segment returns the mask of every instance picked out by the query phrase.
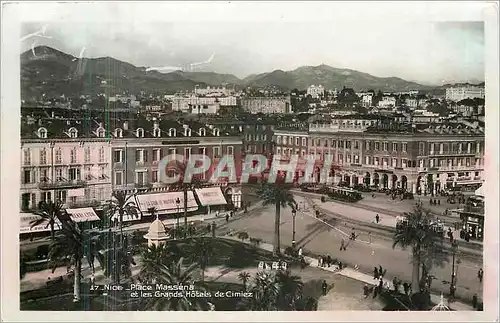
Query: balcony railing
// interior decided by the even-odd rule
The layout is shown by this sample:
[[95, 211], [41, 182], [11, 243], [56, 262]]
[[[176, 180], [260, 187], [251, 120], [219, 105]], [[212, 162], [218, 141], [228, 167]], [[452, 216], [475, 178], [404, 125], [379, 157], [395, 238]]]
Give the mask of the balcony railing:
[[153, 184], [149, 183], [135, 183], [135, 188], [142, 189], [149, 189], [153, 187]]
[[72, 188], [81, 188], [86, 186], [87, 182], [82, 180], [60, 180], [58, 181], [44, 181], [39, 183], [39, 188], [42, 189], [53, 189]]
[[82, 201], [70, 202], [66, 201], [65, 206], [67, 208], [75, 208], [94, 207], [98, 207], [102, 205], [103, 203], [97, 200], [80, 200]]

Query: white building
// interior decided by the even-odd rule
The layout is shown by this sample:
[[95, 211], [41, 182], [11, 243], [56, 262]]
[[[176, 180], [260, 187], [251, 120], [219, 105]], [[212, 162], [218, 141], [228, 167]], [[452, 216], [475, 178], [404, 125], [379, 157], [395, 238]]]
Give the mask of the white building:
[[385, 96], [379, 101], [378, 106], [381, 107], [386, 107], [384, 108], [391, 107], [395, 107], [396, 103], [396, 99], [395, 97]]
[[459, 86], [457, 87], [450, 87], [446, 89], [446, 100], [453, 101], [460, 101], [468, 98], [471, 99], [478, 98], [485, 99], [485, 91], [484, 86]]
[[[202, 106], [200, 107], [208, 106], [212, 106], [212, 108], [206, 108], [212, 111], [214, 107], [217, 108], [217, 111], [212, 113], [218, 113], [218, 107], [234, 107], [238, 105], [237, 99], [235, 96], [223, 97], [201, 97], [192, 95], [190, 96], [175, 96], [170, 98], [172, 105], [172, 110], [176, 111], [180, 111], [188, 113], [191, 113], [191, 109], [191, 107], [195, 107]], [[196, 111], [192, 113], [198, 113]]]
[[94, 133], [94, 137], [83, 138], [76, 127], [69, 127], [51, 138], [54, 134], [54, 129], [48, 129], [41, 126], [31, 134], [26, 134], [21, 141], [21, 170], [20, 209], [25, 212], [35, 209], [40, 201], [59, 200], [64, 203], [64, 208], [80, 208], [92, 206], [96, 207], [111, 197], [111, 148], [110, 141], [106, 136], [105, 130], [98, 126]]
[[419, 104], [419, 100], [412, 98], [408, 98], [405, 100], [405, 104], [409, 107], [414, 109], [418, 108]]
[[364, 107], [368, 107], [372, 106], [373, 97], [373, 93], [369, 92], [371, 93], [363, 93], [361, 94], [362, 104]]
[[196, 87], [194, 93], [195, 95], [208, 96], [216, 96], [214, 97], [228, 96], [232, 95], [234, 93], [233, 89], [226, 88], [225, 86], [219, 87], [213, 87], [207, 86], [207, 88], [200, 88]]
[[307, 88], [307, 95], [311, 95], [312, 98], [316, 98], [323, 97], [325, 92], [325, 90], [323, 86], [321, 85], [315, 86], [317, 85], [312, 85]]

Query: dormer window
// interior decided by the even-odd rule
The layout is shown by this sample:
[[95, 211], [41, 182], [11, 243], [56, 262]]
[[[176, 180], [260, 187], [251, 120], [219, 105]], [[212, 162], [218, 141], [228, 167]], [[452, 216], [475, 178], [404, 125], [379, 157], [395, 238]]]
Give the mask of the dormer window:
[[97, 136], [101, 138], [105, 137], [105, 131], [104, 129], [100, 127], [101, 128], [98, 128], [97, 132]]
[[47, 131], [46, 129], [42, 127], [42, 129], [41, 127], [38, 131], [38, 134], [39, 138], [46, 139], [47, 137]]
[[70, 130], [69, 128], [68, 134], [69, 132], [69, 137], [72, 138], [77, 138], [78, 136], [78, 130], [75, 128], [71, 128]]
[[206, 129], [204, 128], [200, 128], [199, 131], [199, 135], [202, 136], [206, 136]]
[[186, 135], [184, 136], [190, 137], [191, 135], [191, 129], [190, 128], [186, 128], [184, 134]]
[[123, 130], [119, 128], [115, 129], [115, 137], [120, 138], [124, 137], [123, 136]]
[[153, 131], [154, 138], [155, 137], [160, 137], [161, 133], [161, 130], [159, 128], [155, 128]]
[[174, 128], [170, 128], [169, 131], [169, 136], [172, 137], [176, 137], [176, 129]]
[[215, 127], [213, 131], [214, 135], [215, 136], [220, 136], [220, 130], [216, 128]]
[[144, 136], [144, 129], [142, 128], [138, 128], [136, 131], [136, 136], [139, 138], [143, 138]]

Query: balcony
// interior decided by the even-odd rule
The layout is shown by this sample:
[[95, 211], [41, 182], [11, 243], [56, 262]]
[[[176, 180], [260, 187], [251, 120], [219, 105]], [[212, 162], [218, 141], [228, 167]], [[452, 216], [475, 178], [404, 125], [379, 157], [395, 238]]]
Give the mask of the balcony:
[[77, 208], [94, 207], [98, 207], [102, 205], [102, 202], [101, 202], [97, 200], [80, 200], [82, 201], [70, 202], [66, 202], [65, 204], [65, 208]]
[[53, 181], [44, 181], [39, 183], [38, 188], [44, 190], [56, 189], [73, 188], [81, 188], [86, 187], [87, 183], [86, 181], [80, 180], [70, 180], [63, 179], [52, 182]]
[[153, 184], [144, 182], [145, 183], [135, 183], [134, 187], [138, 189], [149, 189], [153, 187]]

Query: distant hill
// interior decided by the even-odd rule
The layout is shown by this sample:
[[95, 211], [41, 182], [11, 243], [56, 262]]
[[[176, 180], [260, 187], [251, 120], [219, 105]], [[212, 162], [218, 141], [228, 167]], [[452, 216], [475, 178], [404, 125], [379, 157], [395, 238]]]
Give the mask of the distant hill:
[[247, 85], [262, 86], [269, 86], [273, 85], [278, 86], [284, 89], [306, 89], [310, 84], [321, 85], [328, 89], [341, 89], [345, 86], [354, 88], [356, 91], [374, 89], [374, 90], [391, 91], [420, 90], [426, 90], [433, 88], [413, 82], [406, 81], [400, 78], [394, 77], [383, 78], [353, 70], [335, 68], [324, 64], [317, 66], [308, 66], [300, 67], [292, 71], [285, 72], [281, 70], [249, 76], [243, 80]]
[[108, 57], [96, 58], [85, 58], [81, 59], [47, 46], [40, 46], [21, 54], [21, 69], [22, 95], [23, 99], [39, 97], [43, 94], [50, 97], [62, 95], [71, 96], [86, 94], [106, 93], [110, 95], [123, 92], [138, 93], [143, 90], [149, 93], [165, 94], [181, 91], [192, 91], [196, 85], [200, 87], [215, 86], [226, 84], [239, 86], [276, 87], [286, 90], [298, 89], [305, 90], [310, 84], [322, 85], [328, 89], [340, 89], [344, 87], [352, 87], [357, 91], [373, 89], [385, 91], [430, 90], [436, 87], [426, 86], [394, 77], [383, 78], [353, 70], [336, 68], [326, 65], [300, 67], [292, 71], [277, 70], [267, 73], [255, 74], [242, 79], [230, 74], [221, 74], [214, 72], [194, 72], [176, 71], [168, 73], [163, 73], [156, 71], [147, 72], [145, 67], [140, 67]]

